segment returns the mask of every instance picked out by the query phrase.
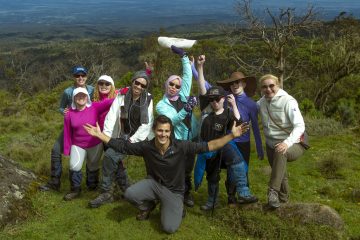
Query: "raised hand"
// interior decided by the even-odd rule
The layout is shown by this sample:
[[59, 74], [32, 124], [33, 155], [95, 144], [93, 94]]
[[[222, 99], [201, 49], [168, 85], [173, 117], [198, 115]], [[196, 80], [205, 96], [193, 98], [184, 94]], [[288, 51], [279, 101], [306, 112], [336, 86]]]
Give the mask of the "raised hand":
[[197, 64], [199, 66], [203, 66], [205, 62], [206, 58], [205, 60], [205, 55], [200, 55], [199, 57], [198, 55]]
[[231, 105], [233, 108], [236, 107], [236, 103], [235, 98], [233, 94], [229, 94], [228, 96], [227, 94], [227, 100]]
[[171, 49], [174, 53], [180, 55], [178, 56], [182, 57], [187, 54], [186, 53], [184, 50], [184, 49], [176, 47], [177, 46], [171, 45]]

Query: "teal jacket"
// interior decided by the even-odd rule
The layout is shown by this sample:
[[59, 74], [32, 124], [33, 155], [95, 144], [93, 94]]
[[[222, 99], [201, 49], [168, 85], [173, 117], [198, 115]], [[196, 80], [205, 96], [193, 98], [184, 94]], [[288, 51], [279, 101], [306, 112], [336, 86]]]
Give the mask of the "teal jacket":
[[[156, 106], [156, 110], [159, 115], [164, 115], [170, 118], [174, 127], [175, 138], [181, 140], [190, 140], [196, 137], [198, 133], [199, 126], [197, 121], [193, 114], [191, 117], [191, 133], [183, 122], [187, 114], [188, 114], [185, 109], [181, 109], [178, 113], [165, 95], [161, 98], [163, 99], [158, 102]], [[192, 81], [192, 73], [189, 57], [185, 56], [181, 59], [182, 61], [183, 74], [182, 77], [182, 83], [179, 95], [182, 102], [187, 102], [187, 97], [189, 97], [191, 91]]]

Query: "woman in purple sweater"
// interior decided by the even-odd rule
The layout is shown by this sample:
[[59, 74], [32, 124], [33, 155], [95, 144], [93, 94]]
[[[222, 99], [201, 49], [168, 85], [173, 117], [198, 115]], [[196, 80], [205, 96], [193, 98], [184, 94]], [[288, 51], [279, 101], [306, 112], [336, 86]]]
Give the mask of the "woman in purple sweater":
[[64, 200], [71, 200], [80, 196], [82, 175], [81, 170], [84, 161], [86, 158], [87, 167], [90, 172], [94, 172], [99, 170], [99, 163], [103, 150], [103, 144], [98, 139], [88, 135], [83, 126], [88, 123], [96, 124], [97, 123], [102, 113], [108, 111], [114, 99], [107, 99], [100, 102], [91, 103], [90, 96], [85, 88], [77, 88], [73, 91], [71, 108], [66, 114], [64, 118], [64, 155], [70, 156], [69, 177], [71, 185], [71, 191], [64, 196]]

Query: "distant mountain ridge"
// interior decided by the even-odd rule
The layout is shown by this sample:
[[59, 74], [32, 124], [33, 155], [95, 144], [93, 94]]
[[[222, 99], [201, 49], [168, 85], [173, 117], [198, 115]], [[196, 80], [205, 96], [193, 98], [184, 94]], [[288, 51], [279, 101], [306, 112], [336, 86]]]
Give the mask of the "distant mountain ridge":
[[[234, 9], [236, 1], [230, 0], [221, 1], [217, 0], [177, 0], [179, 1], [157, 0], [148, 1], [142, 0], [133, 1], [121, 0], [79, 0], [75, 1], [67, 0], [54, 0], [50, 1], [46, 0], [0, 0], [0, 25], [4, 26], [35, 25], [46, 26], [67, 25], [71, 26], [89, 24], [93, 25], [114, 26], [133, 31], [142, 31], [151, 30], [184, 24], [215, 23], [228, 22], [232, 22], [236, 21], [236, 13]], [[351, 13], [356, 17], [360, 17], [360, 1], [354, 0], [335, 1], [319, 0], [308, 2], [297, 0], [293, 1], [279, 0], [253, 0], [253, 6], [261, 17], [262, 11], [267, 7], [273, 10], [281, 8], [294, 7], [300, 12], [307, 7], [309, 3], [315, 6], [321, 14], [319, 17], [326, 20], [334, 17], [343, 11]]]

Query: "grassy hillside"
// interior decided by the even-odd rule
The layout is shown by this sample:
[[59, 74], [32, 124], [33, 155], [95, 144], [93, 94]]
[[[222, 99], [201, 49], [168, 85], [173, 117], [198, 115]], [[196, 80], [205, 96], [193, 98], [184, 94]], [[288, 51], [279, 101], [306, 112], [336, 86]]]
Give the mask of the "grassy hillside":
[[[6, 226], [0, 234], [0, 239], [248, 239], [359, 239], [360, 235], [359, 225], [360, 203], [359, 191], [360, 167], [359, 137], [357, 133], [342, 129], [338, 123], [325, 119], [310, 120], [306, 123], [310, 131], [312, 148], [300, 159], [288, 165], [291, 191], [291, 202], [319, 203], [329, 205], [339, 213], [345, 222], [345, 230], [339, 233], [328, 227], [311, 224], [300, 224], [298, 218], [291, 221], [279, 219], [274, 212], [264, 212], [248, 209], [227, 209], [223, 170], [221, 184], [220, 208], [216, 209], [213, 217], [200, 211], [199, 206], [206, 201], [206, 185], [201, 186], [199, 192], [195, 194], [195, 207], [189, 210], [178, 232], [172, 235], [166, 235], [161, 231], [159, 208], [152, 214], [149, 221], [139, 222], [135, 220], [136, 209], [127, 202], [120, 200], [97, 209], [87, 209], [87, 202], [95, 197], [97, 193], [84, 190], [81, 198], [70, 202], [63, 201], [62, 197], [69, 190], [68, 173], [68, 159], [64, 157], [64, 174], [62, 180], [63, 185], [60, 193], [45, 193], [36, 191], [36, 185], [29, 193], [32, 210], [29, 218], [17, 224]], [[0, 153], [19, 162], [24, 166], [31, 169], [44, 178], [49, 175], [50, 149], [61, 128], [61, 115], [56, 112], [60, 92], [70, 83], [64, 83], [51, 92], [43, 92], [31, 97], [26, 95], [16, 98], [7, 92], [0, 92], [1, 101], [0, 110], [4, 116], [0, 120]], [[257, 160], [254, 152], [252, 152], [250, 171], [250, 180], [252, 192], [259, 197], [261, 204], [266, 203], [267, 183], [270, 171], [267, 161]], [[143, 178], [145, 174], [144, 164], [141, 158], [129, 157], [126, 161], [130, 177], [135, 181]]]

